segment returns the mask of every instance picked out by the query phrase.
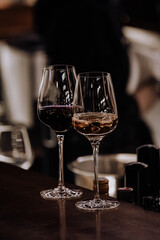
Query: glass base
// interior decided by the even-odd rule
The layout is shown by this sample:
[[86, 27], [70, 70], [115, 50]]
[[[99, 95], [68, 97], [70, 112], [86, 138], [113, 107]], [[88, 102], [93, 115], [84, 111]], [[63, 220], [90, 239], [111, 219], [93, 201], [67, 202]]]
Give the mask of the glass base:
[[42, 198], [49, 200], [68, 199], [79, 198], [84, 193], [81, 190], [77, 189], [71, 189], [64, 187], [57, 187], [57, 188], [46, 190], [41, 191], [40, 194]]
[[94, 200], [79, 201], [75, 204], [77, 208], [78, 208], [82, 210], [94, 211], [101, 210], [106, 210], [113, 209], [118, 207], [120, 203], [117, 201], [108, 200], [96, 199], [92, 199]]

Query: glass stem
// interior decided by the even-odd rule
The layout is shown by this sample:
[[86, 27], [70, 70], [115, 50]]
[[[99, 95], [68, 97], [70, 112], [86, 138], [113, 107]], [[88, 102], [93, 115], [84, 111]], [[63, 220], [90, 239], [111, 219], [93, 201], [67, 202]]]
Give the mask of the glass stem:
[[98, 163], [99, 147], [100, 143], [99, 142], [97, 143], [92, 143], [93, 156], [94, 162], [94, 176], [95, 178], [94, 181], [95, 179], [96, 191], [94, 199], [96, 200], [99, 200], [100, 198], [99, 193], [99, 189], [98, 174]]
[[58, 142], [59, 152], [59, 176], [58, 187], [61, 188], [64, 186], [64, 176], [63, 161], [63, 149], [64, 135], [57, 135]]

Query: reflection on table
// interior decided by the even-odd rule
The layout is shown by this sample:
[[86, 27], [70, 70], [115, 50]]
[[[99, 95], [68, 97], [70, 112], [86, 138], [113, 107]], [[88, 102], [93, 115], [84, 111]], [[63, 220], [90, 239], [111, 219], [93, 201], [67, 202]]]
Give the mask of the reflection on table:
[[[120, 206], [116, 210], [97, 212], [86, 212], [76, 209], [75, 204], [77, 200], [55, 201], [48, 201], [41, 198], [39, 192], [43, 189], [51, 188], [57, 185], [57, 180], [39, 174], [28, 170], [24, 170], [4, 163], [0, 163], [0, 192], [1, 196], [0, 201], [0, 222], [1, 226], [0, 231], [0, 238], [5, 239], [28, 240], [28, 235], [31, 240], [43, 240], [58, 239], [62, 240], [73, 239], [88, 239], [86, 240], [95, 239], [99, 240], [104, 239], [120, 240], [128, 239], [132, 240], [139, 239], [139, 240], [143, 239], [148, 240], [152, 239], [159, 240], [160, 232], [160, 214], [155, 212], [146, 210], [142, 208], [126, 202], [120, 202]], [[93, 198], [93, 192], [83, 188], [83, 199]], [[66, 182], [66, 186], [73, 187], [68, 184]]]

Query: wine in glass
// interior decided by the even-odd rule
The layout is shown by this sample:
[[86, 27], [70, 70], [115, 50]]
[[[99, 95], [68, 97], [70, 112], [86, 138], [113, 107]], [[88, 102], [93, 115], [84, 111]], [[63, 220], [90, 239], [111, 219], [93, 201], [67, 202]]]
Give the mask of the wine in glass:
[[64, 184], [63, 159], [63, 149], [64, 133], [72, 126], [73, 104], [73, 94], [76, 78], [76, 72], [74, 67], [70, 65], [54, 65], [47, 67], [43, 68], [42, 75], [42, 79], [39, 91], [38, 101], [38, 105], [37, 107], [39, 119], [46, 125], [56, 132], [58, 142], [59, 150], [59, 177], [58, 186], [52, 189], [41, 191], [40, 193], [43, 198], [52, 200], [61, 199], [68, 199], [80, 197], [83, 193], [77, 189], [70, 189], [65, 187]]
[[117, 207], [120, 203], [118, 201], [106, 200], [102, 200], [99, 195], [98, 172], [98, 162], [99, 146], [101, 141], [104, 137], [115, 129], [118, 123], [118, 116], [116, 103], [111, 77], [109, 73], [103, 72], [87, 72], [78, 74], [78, 79], [77, 83], [75, 87], [74, 98], [74, 112], [73, 116], [72, 121], [74, 127], [77, 131], [85, 136], [90, 142], [93, 150], [94, 168], [94, 174], [96, 186], [96, 192], [93, 200], [79, 201], [76, 204], [77, 207], [84, 210], [92, 210], [90, 211], [99, 210], [112, 209]]

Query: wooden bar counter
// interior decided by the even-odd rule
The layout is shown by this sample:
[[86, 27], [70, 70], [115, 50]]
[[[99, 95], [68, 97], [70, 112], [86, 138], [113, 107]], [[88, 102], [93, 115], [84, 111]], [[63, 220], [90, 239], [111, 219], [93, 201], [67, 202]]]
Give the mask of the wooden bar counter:
[[0, 39], [8, 40], [11, 38], [32, 32], [34, 27], [33, 11], [33, 7], [21, 4], [19, 5], [15, 5], [2, 9], [0, 7]]
[[[86, 212], [78, 210], [75, 206], [77, 200], [69, 200], [49, 201], [41, 198], [39, 192], [42, 190], [57, 186], [57, 180], [39, 174], [29, 170], [25, 170], [4, 163], [0, 163], [0, 239], [3, 240], [55, 240], [80, 240], [78, 239], [87, 240], [99, 239], [116, 240], [133, 240], [160, 240], [160, 213], [147, 210], [129, 203], [120, 202], [120, 206], [116, 209], [112, 210], [93, 212]], [[84, 193], [82, 199], [93, 198], [93, 192], [85, 189], [82, 189]], [[67, 186], [76, 188], [77, 186], [65, 184]]]

